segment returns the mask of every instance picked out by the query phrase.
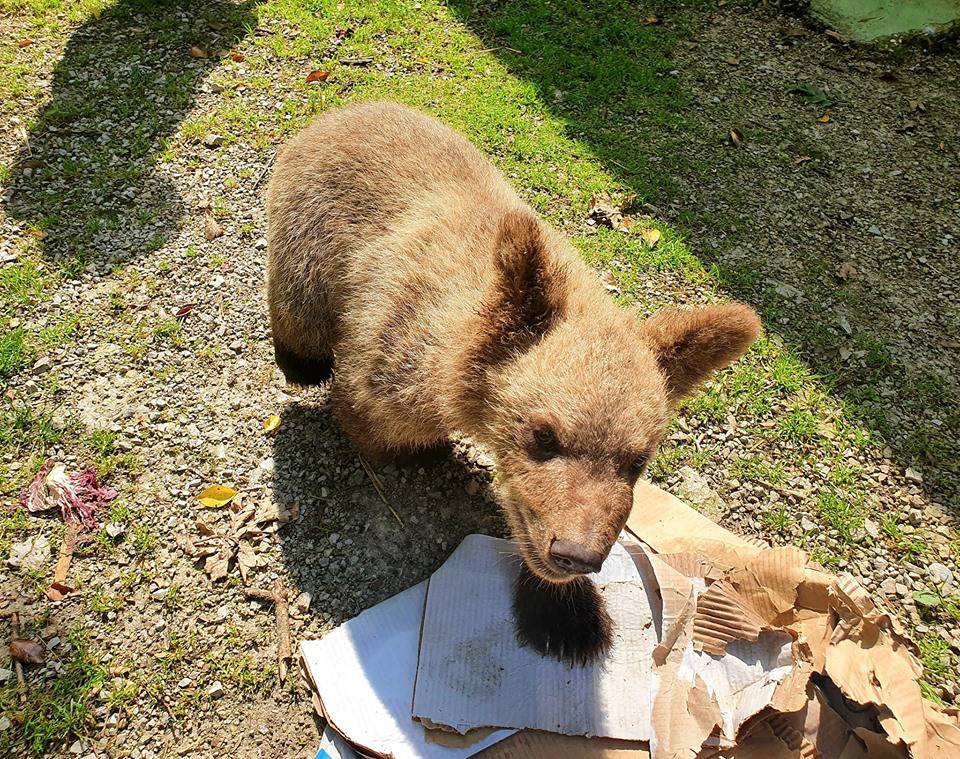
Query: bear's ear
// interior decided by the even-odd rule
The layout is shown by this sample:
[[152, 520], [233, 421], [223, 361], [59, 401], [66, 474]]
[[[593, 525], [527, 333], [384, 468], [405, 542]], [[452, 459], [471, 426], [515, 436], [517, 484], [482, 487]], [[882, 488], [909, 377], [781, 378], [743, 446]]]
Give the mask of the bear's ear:
[[566, 279], [561, 262], [550, 254], [540, 222], [530, 211], [512, 210], [507, 212], [499, 223], [495, 245], [495, 264], [498, 270], [496, 280], [494, 298], [504, 330], [512, 335], [541, 336], [562, 316], [565, 305]]
[[691, 309], [666, 309], [641, 323], [641, 330], [652, 344], [659, 365], [666, 378], [668, 392], [672, 401], [677, 401], [690, 393], [714, 371], [727, 366], [744, 354], [759, 335], [760, 321], [755, 311], [744, 304], [730, 304]]

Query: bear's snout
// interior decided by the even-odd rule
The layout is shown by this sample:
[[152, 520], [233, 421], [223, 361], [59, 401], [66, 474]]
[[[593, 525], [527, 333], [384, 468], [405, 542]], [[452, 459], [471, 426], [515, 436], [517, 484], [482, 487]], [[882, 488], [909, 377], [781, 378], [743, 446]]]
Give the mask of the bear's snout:
[[550, 561], [562, 572], [573, 574], [586, 574], [600, 571], [605, 555], [586, 546], [569, 540], [556, 539], [552, 543], [549, 550]]

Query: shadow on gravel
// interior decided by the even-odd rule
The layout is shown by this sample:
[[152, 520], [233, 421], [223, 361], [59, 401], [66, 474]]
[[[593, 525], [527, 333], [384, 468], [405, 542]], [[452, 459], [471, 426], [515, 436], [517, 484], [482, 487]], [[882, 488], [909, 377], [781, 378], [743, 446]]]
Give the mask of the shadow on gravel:
[[161, 247], [186, 207], [174, 188], [153, 169], [163, 158], [167, 142], [193, 103], [194, 96], [223, 53], [252, 31], [257, 19], [252, 12], [258, 3], [215, 0], [120, 0], [75, 30], [54, 70], [51, 95], [12, 165], [7, 212], [12, 219], [45, 234], [41, 244], [44, 257], [71, 271], [94, 265], [96, 273], [105, 274], [114, 266]]
[[[643, 201], [653, 201], [669, 221], [694, 238], [698, 254], [732, 297], [756, 305], [768, 326], [801, 356], [852, 416], [891, 449], [900, 466], [920, 469], [928, 495], [950, 507], [960, 492], [960, 344], [960, 310], [937, 294], [955, 292], [946, 277], [956, 277], [957, 267], [947, 254], [936, 264], [907, 253], [913, 250], [929, 251], [956, 222], [951, 193], [960, 190], [956, 160], [935, 148], [942, 138], [955, 145], [959, 127], [945, 122], [922, 154], [904, 145], [909, 162], [926, 161], [909, 184], [907, 176], [870, 179], [875, 196], [897, 198], [902, 209], [923, 201], [943, 223], [921, 229], [904, 221], [896, 231], [901, 243], [888, 242], [878, 264], [874, 257], [879, 246], [867, 225], [892, 223], [887, 218], [872, 220], [878, 209], [858, 205], [856, 181], [850, 198], [836, 191], [843, 165], [811, 144], [790, 144], [783, 149], [783, 176], [770, 176], [764, 164], [749, 165], [748, 151], [734, 152], [723, 142], [730, 124], [713, 125], [706, 134], [694, 125], [711, 107], [681, 85], [672, 56], [688, 22], [674, 4], [605, 0], [588, 6], [572, 0], [522, 0], [510, 3], [482, 0], [452, 0], [451, 9], [514, 74], [535, 86], [540, 100], [567, 124], [568, 134], [601, 159], [610, 172]], [[882, 283], [839, 282], [835, 273], [854, 245], [872, 252], [865, 263], [881, 270]], [[797, 40], [786, 35], [760, 48], [785, 80], [769, 83], [772, 96], [784, 98], [794, 76], [784, 50]], [[861, 78], [866, 88], [888, 87], [873, 73], [858, 73], [854, 52], [833, 49], [846, 76]], [[893, 160], [886, 148], [850, 138], [862, 161], [883, 167]], [[758, 106], [750, 83], [745, 83], [735, 102], [722, 104], [748, 122]], [[753, 208], [752, 249], [715, 242], [751, 219], [746, 209]], [[718, 70], [698, 74], [726, 78], [738, 75], [729, 63], [717, 61]], [[892, 108], [883, 129], [896, 134], [903, 119]], [[704, 189], [695, 199], [688, 194], [683, 178], [693, 176]], [[775, 289], [786, 282], [803, 296], [791, 301]], [[901, 84], [895, 98], [920, 97]], [[954, 177], [943, 170], [944, 161], [954, 167]], [[776, 131], [767, 140], [786, 139]], [[890, 187], [876, 190], [881, 179]]]
[[301, 590], [309, 591], [314, 601], [310, 612], [329, 625], [338, 625], [371, 606], [423, 580], [443, 562], [466, 535], [471, 533], [504, 534], [503, 525], [488, 490], [484, 470], [464, 460], [461, 451], [427, 466], [384, 466], [375, 468], [387, 503], [382, 500], [349, 441], [343, 436], [334, 417], [323, 402], [298, 402], [287, 403], [273, 446], [274, 470], [273, 495], [276, 502], [299, 502], [306, 517], [284, 529], [283, 553], [286, 566]]

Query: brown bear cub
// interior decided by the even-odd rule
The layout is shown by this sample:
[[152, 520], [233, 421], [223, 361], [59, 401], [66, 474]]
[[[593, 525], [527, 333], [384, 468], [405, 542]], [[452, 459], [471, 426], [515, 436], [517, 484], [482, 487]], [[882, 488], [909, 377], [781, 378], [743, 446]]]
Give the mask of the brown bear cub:
[[292, 140], [278, 159], [268, 193], [269, 250], [268, 291], [276, 360], [290, 383], [318, 383], [332, 376], [331, 403], [343, 429], [364, 456], [379, 461], [440, 446], [453, 432], [461, 432], [488, 447], [495, 456], [506, 518], [524, 558], [514, 600], [519, 640], [566, 661], [583, 662], [604, 653], [612, 641], [610, 622], [598, 591], [585, 575], [599, 569], [625, 523], [632, 504], [632, 489], [653, 455], [677, 401], [711, 373], [740, 357], [759, 334], [759, 319], [745, 304], [666, 310], [644, 321], [613, 303], [596, 276], [561, 235], [543, 222], [471, 143], [432, 118], [394, 103], [372, 102], [332, 110]]

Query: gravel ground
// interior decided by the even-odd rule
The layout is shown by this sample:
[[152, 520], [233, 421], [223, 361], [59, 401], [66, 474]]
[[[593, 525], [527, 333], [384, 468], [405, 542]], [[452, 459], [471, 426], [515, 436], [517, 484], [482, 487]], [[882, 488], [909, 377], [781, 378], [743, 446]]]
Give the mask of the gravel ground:
[[[8, 179], [0, 232], [0, 257], [11, 266], [41, 220], [56, 214], [45, 249], [64, 261], [80, 239], [92, 255], [76, 277], [63, 279], [49, 299], [14, 316], [15, 324], [36, 332], [78, 316], [75, 332], [10, 381], [8, 398], [48, 412], [61, 429], [114, 432], [111, 456], [137, 455], [112, 481], [128, 509], [117, 540], [77, 553], [69, 579], [83, 591], [54, 606], [34, 592], [23, 572], [4, 580], [3, 610], [15, 609], [46, 638], [61, 637], [51, 665], [30, 677], [52, 681], [77, 644], [66, 633], [80, 625], [106, 671], [88, 738], [65, 743], [58, 756], [312, 756], [318, 738], [312, 707], [295, 674], [276, 686], [274, 621], [269, 605], [245, 597], [238, 573], [214, 584], [174, 538], [199, 535], [198, 519], [216, 530], [229, 530], [230, 510], [199, 508], [196, 494], [220, 482], [241, 490], [245, 504], [299, 504], [299, 519], [248, 541], [256, 557], [249, 584], [266, 588], [278, 577], [291, 587], [293, 638], [312, 638], [423, 578], [470, 532], [503, 532], [492, 488], [492, 461], [464, 442], [453, 458], [428, 467], [383, 467], [382, 499], [329, 413], [324, 390], [287, 389], [273, 363], [263, 292], [265, 179], [275, 147], [207, 138], [181, 141], [157, 164], [140, 152], [143, 173], [124, 196], [122, 165], [104, 197], [118, 200], [110, 224], [93, 224], [84, 197], [98, 197], [82, 167], [40, 184], [23, 163]], [[694, 253], [730, 273], [756, 267], [761, 278], [730, 278], [729, 290], [748, 301], [781, 304], [774, 329], [818, 370], [848, 380], [862, 372], [863, 345], [814, 340], [804, 328], [818, 313], [829, 313], [834, 337], [870, 332], [901, 365], [933, 368], [946, 376], [936, 403], [942, 434], [954, 446], [957, 427], [957, 330], [960, 110], [957, 54], [913, 55], [890, 82], [882, 77], [890, 65], [786, 19], [704, 12], [692, 18], [692, 35], [676, 52], [677, 73], [695, 101], [690, 134], [715, 136], [714, 144], [693, 143], [713, 164], [678, 176], [681, 192], [663, 202], [662, 217], [686, 225]], [[935, 695], [954, 701], [960, 634], [956, 616], [916, 608], [912, 595], [937, 580], [944, 599], [957, 592], [956, 461], [914, 470], [904, 434], [885, 435], [886, 448], [845, 449], [790, 458], [777, 482], [737, 475], [736, 461], [759, 456], [771, 464], [797, 446], [764, 438], [733, 409], [713, 422], [692, 407], [681, 415], [666, 450], [711, 451], [710, 467], [663, 466], [657, 474], [665, 488], [689, 498], [733, 530], [802, 545], [861, 578], [944, 662], [927, 673]], [[0, 142], [4, 165], [24, 158], [22, 123], [36, 104], [77, 77], [125, 77], [132, 66], [149, 74], [185, 70], [191, 95], [158, 112], [171, 128], [218, 111], [227, 96], [240, 99], [255, 119], [278, 108], [284, 84], [299, 77], [306, 59], [270, 58], [277, 92], [223, 90], [210, 59], [183, 60], [182, 47], [159, 45], [135, 63], [106, 56], [87, 70], [56, 65], [91, 34], [118, 46], [133, 31], [106, 18], [70, 39], [60, 31], [37, 43], [34, 79], [16, 108], [4, 110]], [[119, 104], [101, 102], [86, 122], [29, 134], [34, 158], [58, 165], [115, 141], [137, 139]], [[848, 461], [868, 496], [869, 512], [849, 538], [821, 527], [821, 492], [833, 483], [838, 461]], [[700, 301], [706, 293], [667, 274], [647, 285], [665, 299]], [[845, 98], [832, 108], [798, 107], [793, 83], [809, 83]], [[265, 22], [234, 49], [247, 52], [296, 31]], [[44, 452], [73, 469], [85, 465], [84, 449], [52, 442]], [[876, 390], [887, 407], [916, 376], [889, 373]], [[33, 517], [29, 533], [47, 535], [56, 552], [63, 531], [58, 519]], [[216, 30], [227, 48], [243, 26], [243, 5]], [[910, 408], [893, 428], [930, 423], [923, 409]], [[856, 264], [853, 282], [839, 286], [835, 269], [847, 260]], [[26, 37], [15, 15], [2, 20], [4, 37]], [[740, 148], [722, 144], [733, 127], [744, 135]], [[11, 456], [5, 463], [13, 475], [29, 463]], [[264, 419], [281, 417], [274, 435], [264, 432]], [[224, 233], [207, 240], [211, 216]], [[704, 210], [696, 219], [681, 216], [689, 206]], [[903, 549], [911, 540], [923, 542], [923, 552]], [[775, 419], [787, 409], [773, 407], [764, 418]], [[895, 532], [884, 527], [883, 516], [894, 516]]]

